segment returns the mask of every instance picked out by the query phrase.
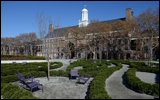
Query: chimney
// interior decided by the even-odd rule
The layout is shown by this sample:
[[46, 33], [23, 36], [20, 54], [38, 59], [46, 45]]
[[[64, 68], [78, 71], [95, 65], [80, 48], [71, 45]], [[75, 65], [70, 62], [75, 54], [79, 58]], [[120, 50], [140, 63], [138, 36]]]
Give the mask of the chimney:
[[59, 29], [59, 26], [55, 26], [55, 29]]
[[131, 13], [131, 8], [127, 8], [126, 11], [126, 20], [131, 19], [133, 19], [133, 10]]
[[54, 26], [55, 25], [51, 24], [49, 26], [49, 33], [53, 32], [54, 30]]

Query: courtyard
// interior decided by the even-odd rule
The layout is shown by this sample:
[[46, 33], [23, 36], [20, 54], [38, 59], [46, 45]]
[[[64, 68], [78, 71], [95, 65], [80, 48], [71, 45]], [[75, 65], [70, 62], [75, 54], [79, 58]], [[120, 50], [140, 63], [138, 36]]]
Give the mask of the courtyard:
[[[35, 78], [35, 80], [39, 80], [42, 85], [43, 83], [43, 88], [44, 92], [42, 94], [42, 89], [40, 85], [39, 88], [33, 90], [33, 96], [38, 97], [41, 99], [87, 99], [88, 93], [90, 86], [89, 84], [80, 84], [76, 85], [77, 79], [74, 79], [70, 80], [69, 77], [55, 76], [51, 76], [49, 82], [47, 78], [48, 77], [41, 77]], [[125, 81], [126, 81], [124, 77], [124, 73], [129, 69], [129, 65], [125, 64], [121, 64], [124, 66], [119, 70], [115, 71], [110, 77], [106, 79], [105, 84], [105, 89], [108, 93], [112, 99], [152, 99], [159, 98], [159, 96], [148, 95], [143, 93], [139, 93], [132, 90], [127, 86]], [[155, 84], [155, 83], [159, 84], [159, 74], [144, 72], [136, 72], [136, 76], [142, 80], [143, 81], [147, 83]], [[69, 60], [63, 60], [55, 59], [51, 62], [58, 61], [63, 63], [63, 66], [53, 70], [62, 70], [66, 71], [67, 67], [70, 65]], [[20, 85], [20, 81], [14, 81], [16, 82], [11, 82], [11, 84], [20, 86], [19, 87], [19, 88], [24, 89]], [[108, 68], [115, 67], [116, 65], [112, 63], [108, 67]], [[81, 65], [74, 68], [77, 69], [82, 69]], [[91, 77], [87, 83], [91, 83], [93, 79]], [[8, 63], [12, 63], [14, 61], [8, 61]], [[16, 61], [19, 63], [24, 62], [22, 61]], [[1, 99], [3, 99], [3, 97], [1, 94]], [[38, 61], [41, 62], [46, 61], [44, 60], [42, 61]], [[2, 60], [1, 63], [4, 63]], [[76, 59], [73, 60], [76, 61]], [[30, 62], [35, 62], [33, 61], [32, 61]]]

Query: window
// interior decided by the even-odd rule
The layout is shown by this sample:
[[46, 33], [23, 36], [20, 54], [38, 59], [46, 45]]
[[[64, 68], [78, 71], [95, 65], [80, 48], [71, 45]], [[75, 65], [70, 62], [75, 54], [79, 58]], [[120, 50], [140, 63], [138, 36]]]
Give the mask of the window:
[[115, 47], [115, 51], [118, 51], [118, 47]]
[[148, 47], [146, 45], [144, 48], [145, 53], [146, 52], [148, 51]]
[[59, 46], [58, 48], [58, 53], [59, 51]]
[[107, 47], [106, 46], [104, 50], [107, 51]]
[[124, 50], [125, 50], [125, 46], [122, 46], [121, 49]]
[[130, 40], [128, 40], [128, 44], [130, 44]]
[[113, 49], [113, 47], [110, 47], [110, 51], [114, 50]]
[[116, 41], [116, 44], [120, 43], [119, 42], [118, 38]]
[[114, 34], [110, 34], [110, 37], [114, 36], [112, 35]]
[[[147, 58], [147, 54], [145, 52], [144, 57]], [[138, 55], [139, 55], [139, 54], [138, 53]]]
[[113, 42], [113, 40], [110, 40], [110, 44], [114, 43]]
[[128, 46], [128, 50], [130, 50], [130, 46]]
[[122, 39], [121, 41], [122, 45], [124, 43], [124, 39]]

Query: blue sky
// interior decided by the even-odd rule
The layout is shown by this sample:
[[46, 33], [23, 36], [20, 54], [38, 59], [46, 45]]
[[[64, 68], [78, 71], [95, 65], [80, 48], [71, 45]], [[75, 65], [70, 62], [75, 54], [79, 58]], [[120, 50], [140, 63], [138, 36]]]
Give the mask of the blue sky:
[[12, 37], [19, 36], [19, 34], [24, 33], [36, 32], [37, 33], [35, 28], [33, 27], [36, 23], [36, 15], [39, 11], [39, 13], [43, 11], [43, 13], [44, 11], [46, 16], [52, 16], [52, 20], [53, 24], [56, 20], [56, 18], [60, 17], [59, 27], [61, 28], [66, 27], [78, 25], [79, 20], [81, 20], [81, 12], [84, 7], [84, 5], [87, 5], [86, 8], [88, 11], [88, 18], [89, 20], [94, 19], [99, 19], [99, 21], [102, 21], [114, 19], [121, 18], [125, 17], [125, 9], [130, 7], [133, 12], [134, 12], [134, 16], [137, 16], [143, 11], [150, 7], [154, 9], [155, 7], [159, 7], [159, 1], [1, 1], [1, 38], [4, 37]]

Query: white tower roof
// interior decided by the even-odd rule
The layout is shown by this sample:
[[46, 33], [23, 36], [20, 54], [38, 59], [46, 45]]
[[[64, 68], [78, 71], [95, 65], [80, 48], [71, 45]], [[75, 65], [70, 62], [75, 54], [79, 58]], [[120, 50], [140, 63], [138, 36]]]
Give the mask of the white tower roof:
[[88, 10], [84, 8], [82, 11], [88, 11]]

